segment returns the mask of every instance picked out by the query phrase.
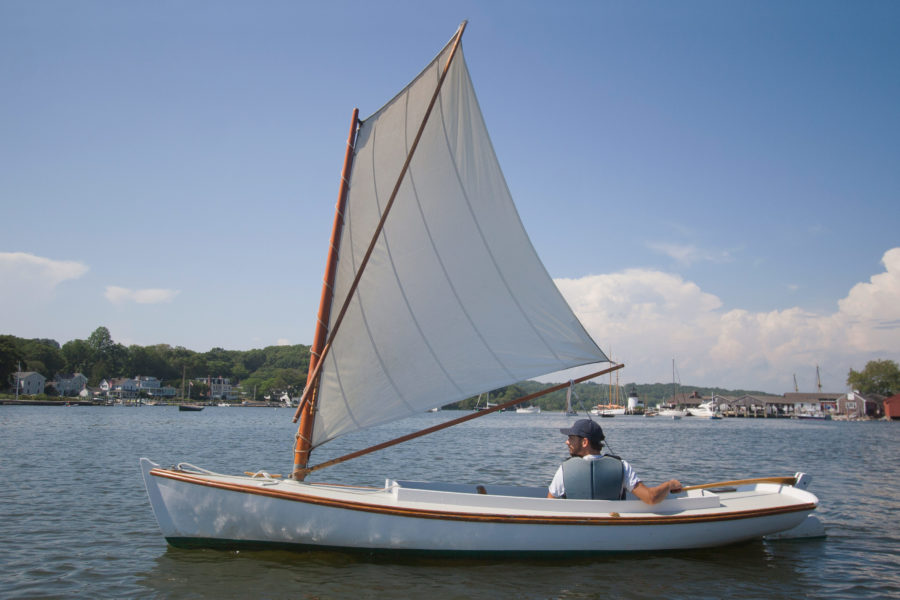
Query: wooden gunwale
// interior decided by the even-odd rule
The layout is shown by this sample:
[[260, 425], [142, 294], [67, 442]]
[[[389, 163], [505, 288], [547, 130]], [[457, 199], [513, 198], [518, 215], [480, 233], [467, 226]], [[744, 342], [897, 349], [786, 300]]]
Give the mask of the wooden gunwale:
[[[481, 513], [469, 513], [423, 509], [403, 508], [318, 497], [297, 493], [212, 480], [196, 475], [155, 468], [150, 471], [150, 475], [166, 478], [185, 483], [215, 488], [240, 493], [247, 493], [285, 500], [326, 507], [404, 517], [453, 521], [512, 524], [552, 525], [626, 526], [631, 525], [677, 525], [748, 519], [815, 510], [817, 504], [811, 503], [744, 511], [732, 511], [714, 514], [692, 515], [676, 515], [645, 517], [611, 517], [508, 515]], [[375, 490], [382, 488], [362, 488]]]
[[771, 483], [792, 486], [796, 483], [797, 478], [793, 476], [785, 476], [783, 477], [771, 477], [746, 479], [716, 482], [683, 487], [684, 491], [741, 485], [761, 483]]

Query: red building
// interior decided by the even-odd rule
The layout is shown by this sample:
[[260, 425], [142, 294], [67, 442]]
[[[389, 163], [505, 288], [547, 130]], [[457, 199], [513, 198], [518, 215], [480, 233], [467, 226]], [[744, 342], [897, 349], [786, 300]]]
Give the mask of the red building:
[[896, 394], [886, 399], [885, 399], [883, 404], [885, 417], [889, 420], [900, 420], [900, 394]]

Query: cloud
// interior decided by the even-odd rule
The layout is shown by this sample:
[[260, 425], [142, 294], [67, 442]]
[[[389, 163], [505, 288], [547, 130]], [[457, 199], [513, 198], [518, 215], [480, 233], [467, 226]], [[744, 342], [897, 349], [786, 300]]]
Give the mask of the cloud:
[[291, 345], [289, 339], [285, 338], [279, 338], [276, 342], [276, 346], [287, 346]]
[[64, 281], [78, 279], [88, 272], [89, 266], [77, 261], [60, 261], [21, 252], [0, 252], [0, 279], [4, 284], [4, 288], [8, 291], [14, 291], [21, 296], [45, 296], [52, 292], [54, 288]]
[[134, 290], [116, 286], [107, 286], [105, 292], [105, 296], [112, 304], [122, 304], [127, 302], [131, 302], [139, 304], [154, 304], [170, 302], [181, 292], [177, 290], [159, 289], [150, 288], [148, 289]]
[[860, 351], [872, 350], [879, 352], [897, 351], [900, 339], [900, 248], [894, 248], [885, 253], [881, 261], [886, 271], [872, 276], [869, 282], [856, 284], [845, 298], [839, 301], [839, 313], [843, 319], [842, 325], [847, 328], [847, 342]]
[[647, 244], [650, 249], [670, 257], [678, 263], [687, 266], [700, 261], [706, 261], [720, 263], [728, 262], [732, 259], [729, 251], [722, 251], [718, 253], [713, 253], [699, 248], [691, 244], [685, 244], [663, 243], [652, 242]]
[[752, 312], [740, 309], [723, 310], [721, 299], [677, 275], [651, 270], [634, 269], [611, 274], [556, 280], [557, 285], [593, 337], [618, 361], [626, 363], [625, 377], [632, 382], [666, 382], [671, 375], [671, 360], [675, 358], [683, 382], [782, 393], [790, 390], [794, 373], [809, 373], [819, 364], [830, 376], [827, 391], [843, 392], [848, 368], [862, 368], [866, 361], [876, 358], [900, 359], [900, 247], [887, 251], [882, 260], [886, 271], [872, 276], [869, 282], [856, 284], [838, 304], [838, 311], [827, 314], [813, 313], [796, 307], [768, 312]]

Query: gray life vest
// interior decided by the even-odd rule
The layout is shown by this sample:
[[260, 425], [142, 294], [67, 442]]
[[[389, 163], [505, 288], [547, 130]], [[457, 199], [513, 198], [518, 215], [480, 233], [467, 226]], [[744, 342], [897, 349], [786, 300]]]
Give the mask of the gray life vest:
[[580, 457], [573, 457], [562, 464], [565, 495], [566, 499], [592, 499], [615, 500], [622, 499], [624, 495], [623, 481], [624, 477], [624, 469], [620, 458], [609, 455], [605, 455], [599, 459], [587, 460]]

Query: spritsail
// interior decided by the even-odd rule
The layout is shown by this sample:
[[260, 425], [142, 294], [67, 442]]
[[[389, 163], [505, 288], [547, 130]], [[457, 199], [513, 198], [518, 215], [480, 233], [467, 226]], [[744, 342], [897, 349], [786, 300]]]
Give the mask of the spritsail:
[[[398, 419], [525, 379], [571, 367], [608, 360], [572, 312], [538, 258], [518, 216], [486, 130], [461, 48], [455, 55], [390, 212], [321, 369], [311, 445], [316, 446], [345, 433]], [[449, 43], [418, 77], [378, 112], [361, 122], [357, 134], [334, 289], [334, 306], [342, 305], [396, 183], [452, 48]], [[329, 329], [337, 316], [332, 311]]]

